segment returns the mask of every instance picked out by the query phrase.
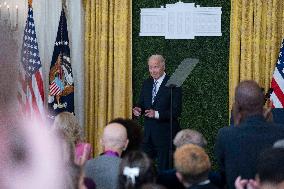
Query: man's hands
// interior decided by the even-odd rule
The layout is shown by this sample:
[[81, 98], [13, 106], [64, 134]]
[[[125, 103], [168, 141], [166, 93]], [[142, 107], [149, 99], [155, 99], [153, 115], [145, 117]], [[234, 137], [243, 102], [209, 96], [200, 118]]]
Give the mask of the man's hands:
[[141, 111], [142, 111], [140, 107], [134, 107], [133, 110], [133, 114], [138, 117], [141, 115]]
[[251, 179], [247, 180], [249, 179], [242, 179], [239, 175], [235, 181], [235, 185], [236, 189], [259, 189], [258, 183], [255, 180]]
[[[155, 118], [155, 110], [151, 109], [147, 110], [145, 110], [145, 116], [151, 118]], [[133, 114], [138, 117], [140, 116], [142, 111], [140, 107], [134, 107], [133, 110]]]
[[151, 118], [155, 118], [155, 111], [151, 109], [147, 110], [145, 110], [145, 116]]

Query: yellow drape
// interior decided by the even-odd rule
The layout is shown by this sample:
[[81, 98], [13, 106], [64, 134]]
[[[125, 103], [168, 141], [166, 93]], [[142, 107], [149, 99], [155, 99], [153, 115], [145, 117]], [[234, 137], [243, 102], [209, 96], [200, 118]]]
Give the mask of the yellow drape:
[[101, 152], [100, 138], [104, 127], [112, 118], [121, 117], [127, 118], [131, 117], [132, 103], [132, 32], [131, 34], [132, 26], [132, 5], [130, 0], [87, 0], [85, 3], [85, 86], [85, 135], [87, 139], [93, 146], [95, 155]]
[[233, 102], [235, 88], [241, 80], [252, 79], [259, 83], [263, 87], [267, 90], [269, 88], [273, 72], [277, 59], [280, 48], [281, 41], [284, 35], [284, 0], [231, 0], [231, 12], [230, 51], [229, 74], [229, 98], [230, 110]]

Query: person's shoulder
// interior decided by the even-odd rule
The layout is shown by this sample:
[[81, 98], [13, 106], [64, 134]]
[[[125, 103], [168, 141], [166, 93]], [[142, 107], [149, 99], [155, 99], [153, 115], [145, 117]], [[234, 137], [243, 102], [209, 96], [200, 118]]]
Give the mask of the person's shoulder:
[[143, 81], [143, 83], [142, 87], [145, 88], [146, 87], [147, 88], [152, 86], [152, 81], [154, 80], [150, 77], [149, 77]]
[[283, 124], [275, 123], [271, 123], [267, 126], [270, 128], [273, 128], [274, 130], [278, 132], [278, 131], [282, 133], [283, 131], [284, 133], [284, 125]]
[[94, 159], [87, 160], [84, 167], [85, 171], [88, 172], [93, 171], [91, 170], [95, 169], [97, 163], [95, 162], [97, 162], [96, 158], [92, 158]]
[[114, 156], [101, 155], [99, 156], [94, 158], [87, 161], [86, 163], [86, 167], [92, 167], [98, 165], [107, 164], [111, 165], [112, 164], [120, 163], [121, 159], [121, 158]]
[[101, 155], [100, 157], [100, 161], [108, 162], [109, 163], [114, 163], [122, 161], [121, 160], [121, 158], [116, 156]]
[[221, 128], [218, 130], [219, 135], [220, 134], [227, 133], [235, 132], [235, 130], [239, 129], [235, 126], [225, 126]]
[[230, 138], [231, 138], [235, 136], [236, 136], [239, 131], [239, 127], [233, 126], [226, 126], [224, 127], [223, 127], [218, 130], [217, 139], [224, 138], [222, 139], [227, 138], [225, 139]]
[[94, 164], [98, 161], [99, 158], [100, 160], [100, 156], [93, 158], [86, 161], [86, 166], [85, 164], [86, 167], [90, 166]]
[[284, 129], [284, 125], [279, 123], [271, 123], [272, 126], [282, 129]]

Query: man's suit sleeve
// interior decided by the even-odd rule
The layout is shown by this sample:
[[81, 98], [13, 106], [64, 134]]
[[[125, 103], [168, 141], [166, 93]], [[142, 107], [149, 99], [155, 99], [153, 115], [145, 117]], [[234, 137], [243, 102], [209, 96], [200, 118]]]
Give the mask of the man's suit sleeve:
[[[176, 118], [180, 117], [182, 109], [182, 89], [179, 87], [173, 89], [173, 119], [178, 119]], [[170, 106], [169, 109], [164, 111], [159, 111], [159, 120], [169, 120], [170, 118]]]
[[144, 98], [145, 92], [146, 88], [145, 90], [146, 82], [147, 81], [144, 81], [142, 87], [140, 94], [138, 105], [138, 108], [139, 106], [142, 110], [143, 113], [145, 110], [145, 105]]

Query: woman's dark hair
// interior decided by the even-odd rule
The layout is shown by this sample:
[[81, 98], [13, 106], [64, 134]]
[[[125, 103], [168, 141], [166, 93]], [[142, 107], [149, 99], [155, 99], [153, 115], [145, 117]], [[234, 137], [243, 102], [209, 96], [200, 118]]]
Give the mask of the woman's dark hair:
[[284, 158], [284, 148], [271, 148], [264, 150], [259, 156], [257, 160], [257, 162], [256, 171], [261, 183], [269, 183], [278, 184], [284, 181], [284, 166], [283, 162]]
[[118, 123], [122, 125], [126, 128], [127, 132], [127, 134], [129, 141], [127, 149], [122, 153], [122, 157], [131, 151], [136, 151], [140, 149], [140, 147], [142, 140], [143, 136], [142, 135], [142, 130], [141, 126], [134, 120], [128, 119], [119, 118], [117, 118], [113, 120], [109, 123]]
[[[136, 151], [132, 151], [127, 154], [122, 160], [120, 164], [119, 179], [119, 188], [122, 189], [133, 189], [140, 188], [143, 184], [150, 183], [154, 183], [155, 181], [155, 177], [156, 173], [152, 160], [148, 158], [148, 157], [144, 152]], [[136, 175], [131, 178], [131, 173], [130, 175], [129, 171], [136, 171]]]

